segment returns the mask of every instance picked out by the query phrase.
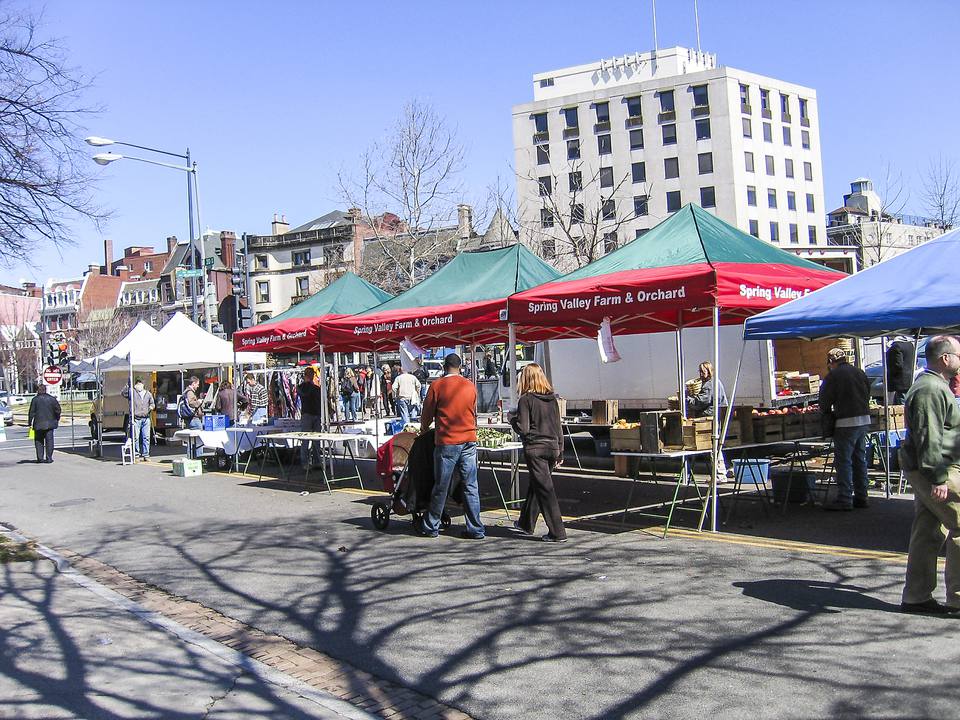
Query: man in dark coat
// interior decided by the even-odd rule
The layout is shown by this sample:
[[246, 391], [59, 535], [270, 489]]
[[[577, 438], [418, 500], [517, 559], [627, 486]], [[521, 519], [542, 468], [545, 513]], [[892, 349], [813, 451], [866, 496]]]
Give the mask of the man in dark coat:
[[61, 416], [61, 407], [57, 399], [47, 393], [46, 385], [40, 384], [37, 393], [31, 402], [28, 414], [28, 425], [34, 432], [35, 446], [38, 463], [53, 463], [52, 457], [54, 450], [54, 433], [59, 424], [59, 420]]

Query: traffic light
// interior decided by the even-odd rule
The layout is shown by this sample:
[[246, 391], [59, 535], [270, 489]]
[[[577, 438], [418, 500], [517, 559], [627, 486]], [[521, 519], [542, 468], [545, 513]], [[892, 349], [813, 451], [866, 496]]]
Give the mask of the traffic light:
[[57, 365], [64, 366], [68, 364], [69, 360], [69, 345], [65, 342], [62, 341], [57, 344]]
[[240, 307], [239, 311], [238, 326], [241, 329], [247, 328], [253, 326], [253, 313], [251, 309], [246, 307]]
[[243, 275], [239, 267], [233, 267], [231, 271], [231, 278], [232, 292], [235, 297], [242, 297], [245, 293]]

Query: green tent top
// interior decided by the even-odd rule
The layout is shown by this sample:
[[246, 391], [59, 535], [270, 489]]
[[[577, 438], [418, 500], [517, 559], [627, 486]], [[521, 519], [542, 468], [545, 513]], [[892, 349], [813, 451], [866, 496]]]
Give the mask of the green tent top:
[[352, 273], [348, 272], [324, 288], [280, 314], [251, 328], [236, 332], [233, 337], [235, 350], [256, 350], [279, 353], [288, 352], [309, 352], [316, 349], [317, 324], [321, 319], [351, 315], [367, 310], [391, 298], [389, 294]]

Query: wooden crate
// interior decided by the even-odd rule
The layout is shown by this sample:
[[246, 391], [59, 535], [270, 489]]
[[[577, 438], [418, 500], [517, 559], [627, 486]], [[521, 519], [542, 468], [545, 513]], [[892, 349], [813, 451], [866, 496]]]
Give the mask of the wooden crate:
[[592, 421], [594, 424], [611, 425], [615, 422], [619, 414], [618, 400], [594, 400], [592, 403]]
[[743, 443], [742, 436], [742, 431], [740, 422], [735, 416], [731, 416], [724, 441], [724, 447], [733, 447], [738, 446]]
[[612, 427], [610, 430], [610, 445], [611, 451], [617, 452], [621, 451], [632, 452], [640, 452], [643, 448], [641, 434], [641, 428], [622, 428]]
[[713, 418], [698, 418], [685, 420], [682, 429], [682, 445], [684, 449], [693, 450], [711, 449], [712, 445], [713, 423]]
[[[891, 431], [905, 429], [904, 406], [900, 405], [889, 406], [888, 425], [887, 429]], [[871, 418], [871, 423], [870, 428], [874, 431], [880, 431], [884, 430], [885, 417], [884, 408], [880, 407], [878, 408], [871, 408], [870, 412]]]
[[784, 439], [784, 433], [783, 416], [774, 416], [754, 417], [753, 428], [754, 442], [760, 443], [767, 442], [779, 441]]
[[815, 374], [803, 374], [796, 376], [787, 376], [787, 383], [789, 388], [804, 394], [818, 393], [820, 388], [821, 381], [819, 375]]
[[639, 458], [622, 456], [614, 456], [614, 475], [618, 477], [632, 478], [637, 475], [639, 468]]
[[752, 414], [754, 408], [751, 406], [735, 406], [731, 420], [731, 430], [733, 426], [735, 420], [740, 429], [740, 444], [748, 444], [754, 442], [753, 427], [753, 422], [754, 418]]
[[809, 412], [802, 415], [804, 431], [804, 437], [822, 437], [822, 414], [819, 412]]
[[803, 416], [800, 414], [788, 415], [783, 416], [783, 440], [796, 440], [805, 437], [804, 430]]

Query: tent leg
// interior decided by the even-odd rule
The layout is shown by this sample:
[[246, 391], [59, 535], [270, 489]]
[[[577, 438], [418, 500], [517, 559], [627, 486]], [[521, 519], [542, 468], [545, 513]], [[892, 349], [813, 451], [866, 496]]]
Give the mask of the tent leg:
[[320, 387], [323, 400], [321, 404], [321, 426], [324, 432], [329, 432], [329, 427], [327, 383], [325, 368], [326, 365], [325, 360], [324, 345], [319, 345], [319, 353], [321, 369], [320, 374]]
[[136, 451], [134, 433], [134, 425], [135, 421], [134, 414], [134, 400], [132, 356], [128, 355], [128, 375], [129, 409], [129, 436], [131, 444], [131, 464], [136, 464]]
[[376, 442], [375, 452], [379, 451], [380, 445], [379, 438], [380, 416], [380, 405], [383, 400], [381, 397], [381, 383], [377, 374], [379, 371], [378, 357], [375, 349], [372, 353], [373, 365], [373, 379], [376, 387], [372, 411], [375, 429], [375, 444]]
[[881, 360], [882, 372], [884, 411], [884, 422], [881, 429], [884, 434], [883, 438], [885, 481], [885, 498], [890, 499], [890, 454], [889, 450], [890, 444], [890, 428], [889, 399], [887, 370], [887, 348], [888, 338], [885, 334], [882, 338], [882, 356]]
[[718, 467], [720, 449], [720, 434], [719, 395], [717, 391], [720, 381], [719, 350], [719, 307], [714, 305], [713, 312], [713, 378], [714, 382], [712, 447], [711, 458], [712, 463], [711, 472], [712, 481], [710, 490], [712, 503], [711, 512], [711, 531], [717, 533], [717, 522], [718, 514], [717, 509], [718, 491], [717, 487], [719, 482]]
[[682, 419], [686, 419], [685, 387], [683, 369], [683, 354], [682, 335], [683, 323], [681, 310], [678, 315], [676, 334], [676, 346], [678, 393], [679, 408]]
[[508, 352], [508, 360], [510, 387], [510, 410], [516, 410], [518, 401], [517, 390], [517, 368], [516, 345], [516, 333], [515, 324], [509, 322], [508, 327], [508, 341], [509, 345]]

